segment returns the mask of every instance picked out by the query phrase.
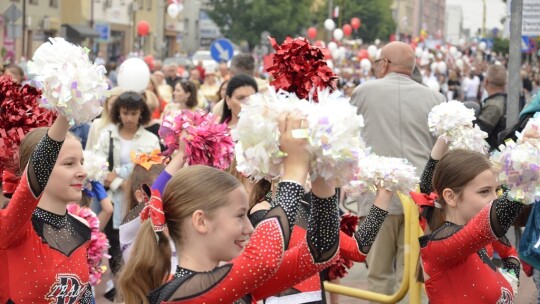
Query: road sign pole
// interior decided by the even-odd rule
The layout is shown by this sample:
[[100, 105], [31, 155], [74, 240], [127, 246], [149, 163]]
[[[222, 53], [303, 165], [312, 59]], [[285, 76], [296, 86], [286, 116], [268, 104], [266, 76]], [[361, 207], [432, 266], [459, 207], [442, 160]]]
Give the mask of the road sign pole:
[[522, 85], [520, 76], [521, 56], [522, 22], [523, 0], [512, 0], [511, 5], [510, 39], [510, 44], [509, 55], [507, 93], [506, 126], [509, 127], [514, 125], [518, 122], [519, 108], [519, 98]]

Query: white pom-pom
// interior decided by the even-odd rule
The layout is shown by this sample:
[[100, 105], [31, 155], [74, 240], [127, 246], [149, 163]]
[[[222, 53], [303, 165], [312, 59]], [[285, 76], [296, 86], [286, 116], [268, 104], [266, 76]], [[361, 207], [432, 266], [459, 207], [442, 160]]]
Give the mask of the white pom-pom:
[[430, 130], [434, 136], [441, 137], [449, 142], [449, 149], [455, 149], [460, 148], [479, 152], [485, 154], [488, 150], [488, 143], [484, 140], [488, 135], [477, 127], [473, 127], [473, 122], [475, 119], [474, 110], [468, 108], [459, 101], [453, 100], [433, 107], [428, 117], [428, 125]]
[[376, 185], [378, 184], [391, 191], [399, 191], [403, 193], [407, 193], [416, 189], [419, 179], [416, 173], [416, 168], [407, 160], [402, 158], [382, 157], [371, 153], [370, 155], [359, 160], [358, 170], [353, 179], [344, 189], [348, 196], [353, 198], [357, 198], [367, 191], [376, 191]]
[[108, 85], [105, 77], [106, 69], [101, 65], [96, 65], [91, 63], [88, 57], [88, 50], [74, 45], [61, 38], [49, 38], [49, 42], [44, 43], [36, 50], [32, 59], [28, 64], [29, 73], [37, 75], [34, 80], [37, 87], [43, 90], [41, 106], [55, 111], [67, 117], [71, 124], [77, 123], [90, 122], [102, 112], [102, 104], [108, 93]]
[[496, 150], [492, 152], [490, 159], [496, 172], [499, 174], [499, 182], [505, 185], [509, 188], [509, 193], [511, 197], [527, 204], [530, 204], [540, 200], [540, 186], [537, 184], [540, 177], [540, 152], [539, 147], [528, 142], [517, 144], [510, 140], [504, 145], [499, 146], [500, 152]]
[[231, 131], [233, 139], [236, 143], [235, 150], [238, 171], [256, 181], [263, 178], [271, 180], [281, 175], [282, 159], [287, 155], [279, 149], [279, 144], [280, 132], [278, 126], [278, 117], [283, 112], [308, 106], [307, 101], [298, 99], [296, 95], [281, 91], [276, 93], [273, 87], [269, 87], [267, 94], [256, 94], [251, 96], [249, 102], [243, 105], [236, 128]]
[[87, 173], [87, 180], [92, 181], [97, 181], [103, 183], [106, 176], [108, 172], [108, 162], [106, 158], [93, 151], [88, 151], [83, 151], [84, 161], [84, 167]]
[[362, 115], [357, 115], [357, 111], [356, 107], [352, 106], [347, 99], [342, 97], [340, 93], [336, 92], [331, 94], [328, 89], [318, 92], [318, 103], [310, 105], [308, 114], [310, 141], [309, 148], [313, 156], [313, 160], [311, 166], [311, 172], [312, 178], [320, 176], [327, 180], [331, 180], [340, 186], [347, 184], [352, 178], [356, 170], [358, 163], [358, 159], [364, 157], [369, 154], [369, 150], [366, 145], [361, 136], [361, 131], [364, 126], [364, 121]]

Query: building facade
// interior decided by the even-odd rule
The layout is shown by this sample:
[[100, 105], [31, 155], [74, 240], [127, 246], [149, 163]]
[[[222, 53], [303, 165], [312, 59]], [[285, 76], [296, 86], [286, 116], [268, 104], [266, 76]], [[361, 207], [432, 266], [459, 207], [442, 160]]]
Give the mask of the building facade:
[[462, 37], [463, 31], [463, 14], [462, 7], [458, 5], [448, 5], [446, 8], [446, 18], [445, 37], [447, 42], [453, 44], [458, 44]]

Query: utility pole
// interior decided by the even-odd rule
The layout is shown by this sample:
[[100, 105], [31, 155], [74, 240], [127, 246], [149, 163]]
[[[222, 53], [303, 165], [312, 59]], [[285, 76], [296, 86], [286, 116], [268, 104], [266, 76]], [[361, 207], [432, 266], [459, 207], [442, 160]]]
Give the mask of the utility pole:
[[26, 11], [26, 0], [22, 0], [22, 13], [23, 17], [22, 22], [22, 56], [26, 57], [27, 58], [29, 57], [27, 53], [27, 49], [26, 44], [27, 44], [26, 39], [26, 18], [27, 20]]
[[513, 126], [518, 122], [519, 106], [519, 97], [522, 86], [520, 77], [521, 55], [521, 42], [522, 24], [523, 0], [512, 0], [511, 5], [510, 39], [508, 73], [509, 77], [507, 87], [507, 91], [506, 126]]
[[487, 9], [486, 0], [483, 0], [483, 15], [482, 32], [482, 37], [485, 38], [486, 38], [486, 18], [487, 12], [486, 7]]

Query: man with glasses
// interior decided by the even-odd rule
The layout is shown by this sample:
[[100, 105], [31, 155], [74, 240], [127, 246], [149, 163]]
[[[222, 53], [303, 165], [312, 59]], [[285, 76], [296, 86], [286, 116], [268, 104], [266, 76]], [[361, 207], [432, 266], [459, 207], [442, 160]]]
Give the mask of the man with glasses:
[[[398, 41], [387, 44], [381, 51], [380, 57], [374, 61], [374, 69], [377, 80], [368, 81], [360, 85], [355, 89], [351, 98], [351, 103], [357, 107], [357, 113], [363, 115], [365, 122], [365, 126], [363, 130], [363, 138], [376, 154], [382, 156], [406, 158], [416, 167], [418, 176], [420, 176], [430, 154], [431, 149], [435, 141], [428, 128], [427, 117], [433, 107], [445, 101], [444, 96], [415, 81], [412, 77], [415, 66], [415, 55], [413, 49], [407, 44]], [[389, 295], [393, 294], [401, 282], [403, 273], [404, 225], [403, 209], [397, 196], [393, 197], [389, 210], [389, 213], [367, 257], [368, 271], [368, 290]], [[359, 216], [367, 216], [374, 197], [367, 195], [357, 200]]]

